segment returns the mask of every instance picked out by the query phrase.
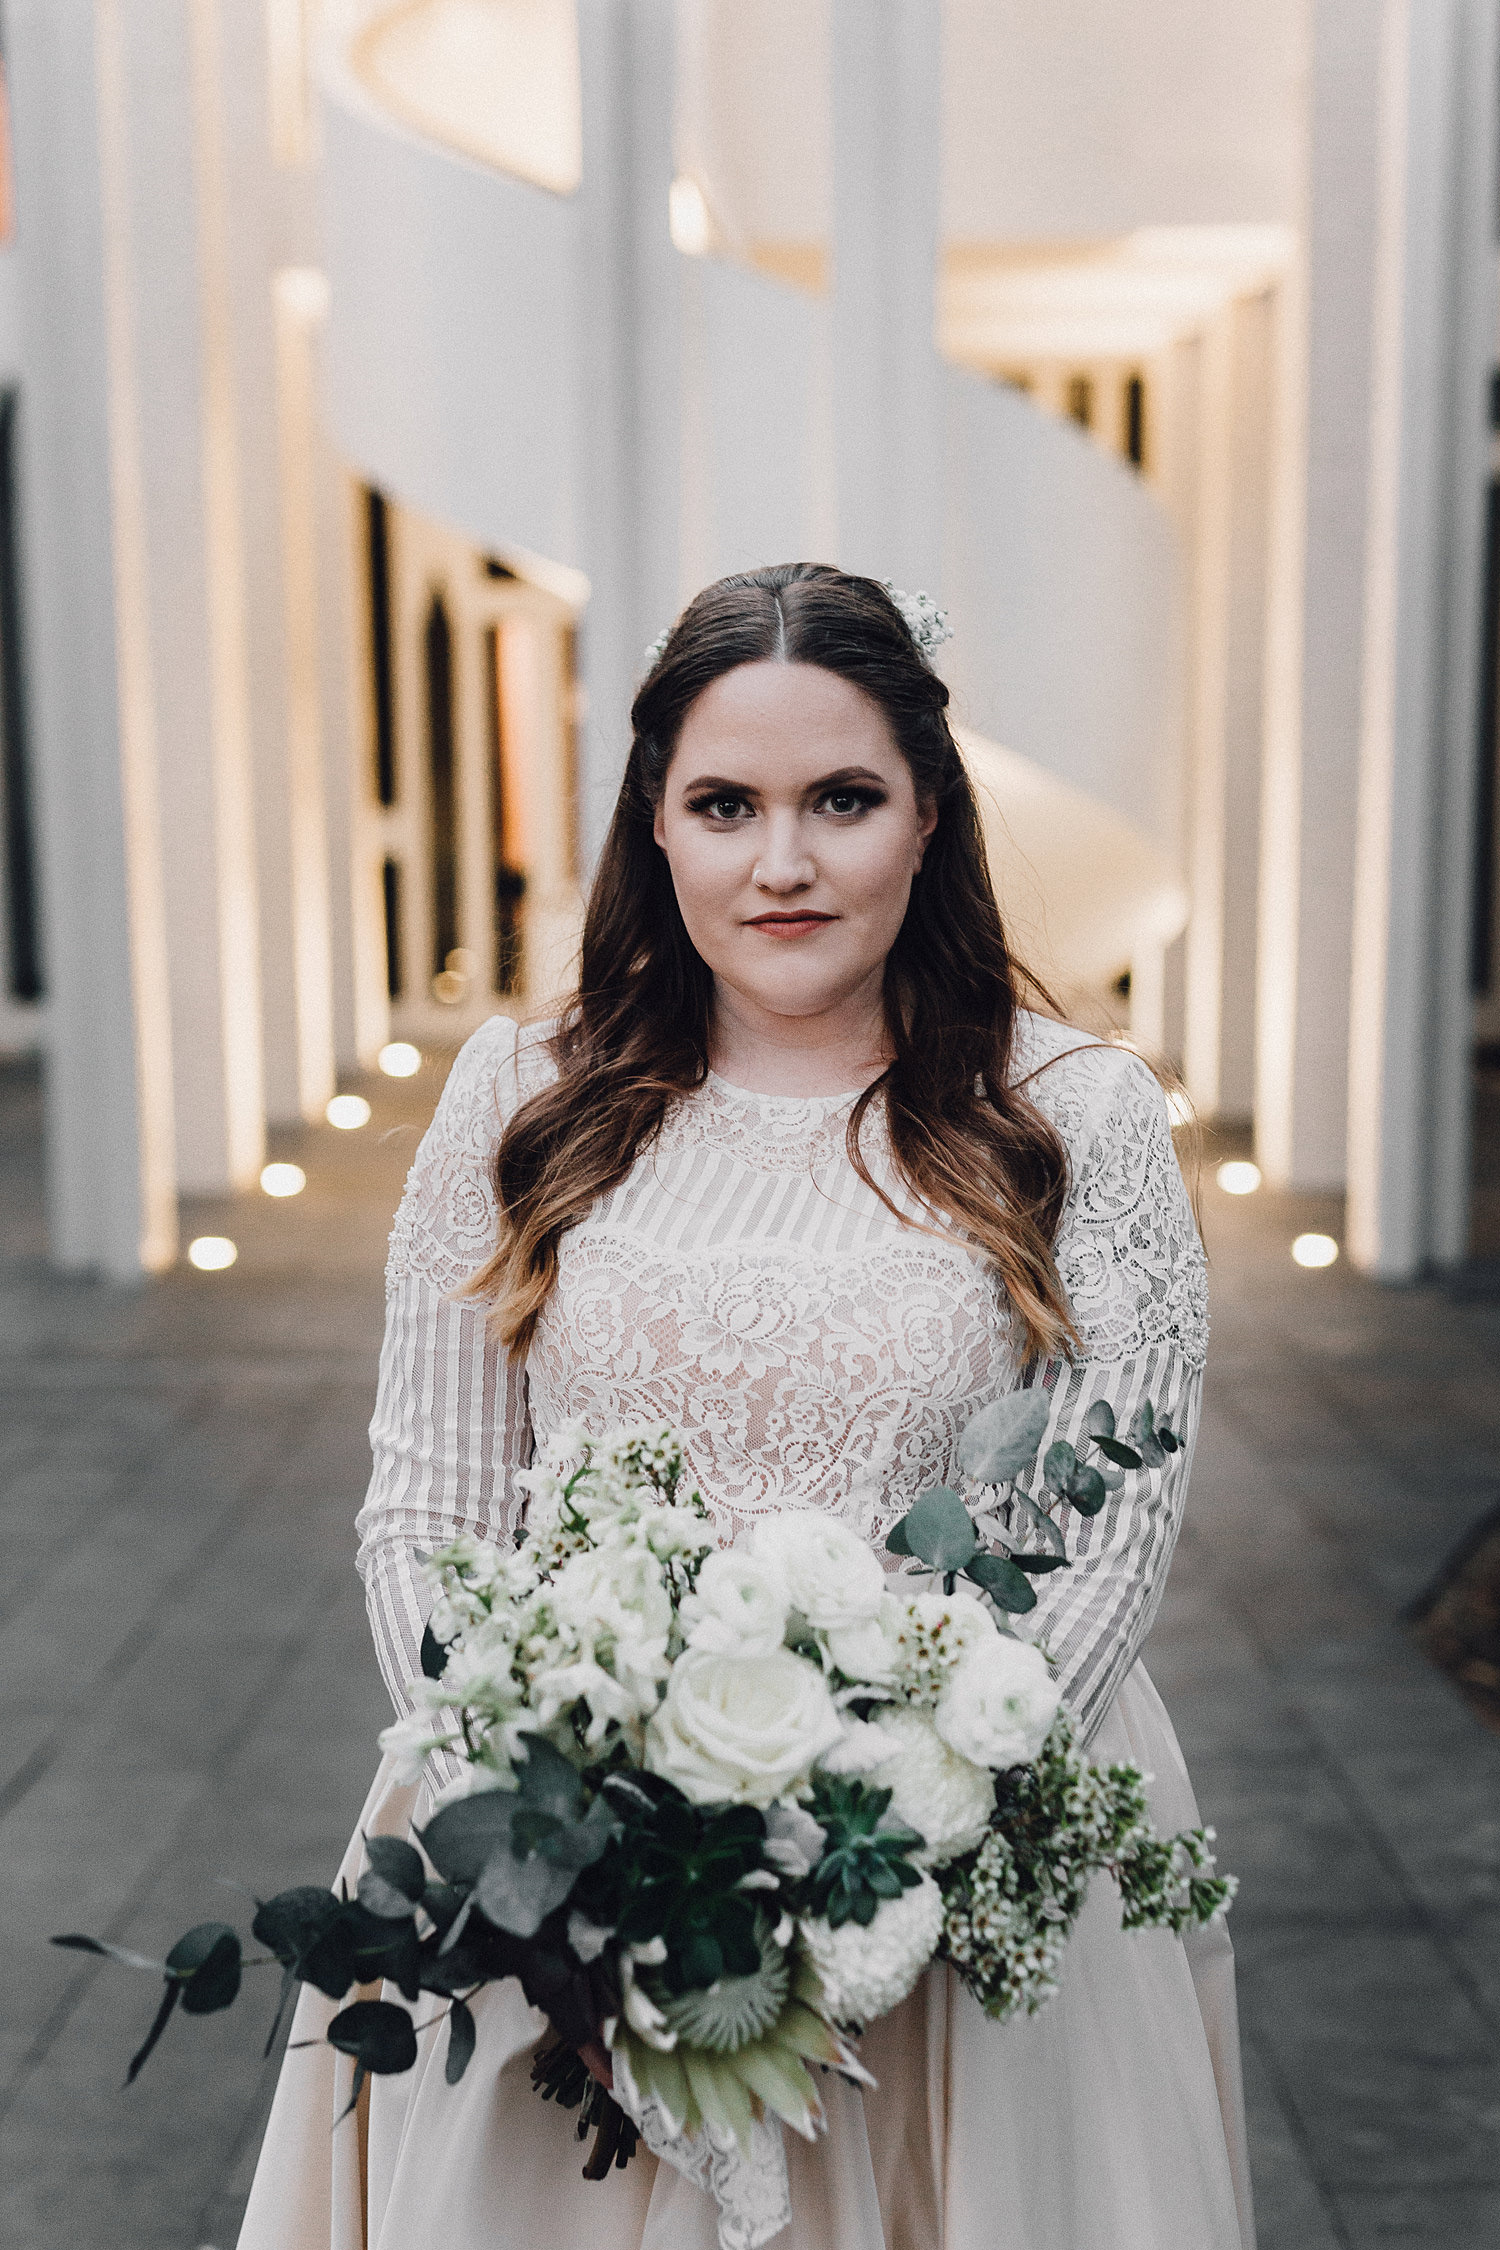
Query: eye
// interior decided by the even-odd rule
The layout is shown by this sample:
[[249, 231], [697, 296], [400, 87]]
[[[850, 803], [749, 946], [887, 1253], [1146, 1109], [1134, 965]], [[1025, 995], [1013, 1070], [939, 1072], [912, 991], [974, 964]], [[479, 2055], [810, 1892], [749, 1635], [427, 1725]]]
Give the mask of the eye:
[[731, 792], [710, 792], [688, 800], [688, 809], [693, 813], [721, 823], [732, 822], [749, 809], [745, 799]]
[[886, 802], [884, 792], [873, 788], [850, 785], [829, 790], [819, 801], [820, 807], [837, 818], [853, 818]]

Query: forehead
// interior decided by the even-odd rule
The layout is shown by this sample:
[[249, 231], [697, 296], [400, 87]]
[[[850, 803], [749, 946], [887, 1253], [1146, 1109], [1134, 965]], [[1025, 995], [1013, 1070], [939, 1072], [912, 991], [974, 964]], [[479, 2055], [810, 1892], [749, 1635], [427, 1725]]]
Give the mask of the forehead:
[[907, 769], [884, 712], [874, 699], [841, 676], [816, 665], [765, 660], [738, 666], [712, 682], [690, 705], [681, 726], [670, 772], [674, 780], [710, 770], [723, 778], [748, 777], [748, 768], [790, 777], [859, 764], [894, 777]]

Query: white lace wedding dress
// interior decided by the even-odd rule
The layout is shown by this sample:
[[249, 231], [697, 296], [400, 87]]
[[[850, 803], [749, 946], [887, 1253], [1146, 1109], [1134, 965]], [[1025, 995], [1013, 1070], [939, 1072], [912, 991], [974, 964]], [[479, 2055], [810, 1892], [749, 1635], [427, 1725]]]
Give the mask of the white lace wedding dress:
[[[465, 1528], [506, 1538], [518, 1520], [511, 1475], [545, 1434], [577, 1418], [600, 1430], [655, 1417], [675, 1425], [724, 1536], [788, 1504], [826, 1507], [875, 1542], [921, 1491], [949, 1476], [957, 1435], [974, 1410], [1021, 1380], [996, 1284], [963, 1248], [897, 1218], [854, 1174], [844, 1147], [850, 1097], [766, 1098], [713, 1079], [675, 1110], [626, 1180], [563, 1240], [559, 1281], [524, 1366], [488, 1341], [482, 1307], [451, 1294], [488, 1256], [496, 1233], [491, 1164], [505, 1119], [548, 1069], [540, 1035], [495, 1018], [464, 1047], [416, 1160], [393, 1233], [371, 1487], [360, 1518], [362, 1563], [379, 1657], [398, 1709], [417, 1666], [425, 1601], [415, 1557]], [[1231, 1959], [1222, 1927], [1189, 1939], [1120, 1932], [1117, 1895], [1100, 1879], [1067, 1953], [1061, 1995], [1035, 2018], [995, 2026], [943, 1968], [863, 2042], [877, 2092], [826, 2079], [828, 2134], [813, 2146], [787, 2136], [793, 2217], [774, 2250], [1253, 2250]], [[601, 2184], [583, 2182], [571, 2118], [530, 2092], [528, 2062], [544, 2024], [509, 1983], [480, 1996], [478, 2054], [458, 2088], [444, 2083], [442, 2035], [427, 2039], [412, 2073], [374, 2081], [354, 2118], [329, 2130], [349, 2098], [352, 2066], [320, 2042], [334, 2006], [306, 1988], [265, 2138], [239, 2250], [713, 2250], [716, 2212], [707, 2195], [646, 2153]], [[1040, 1018], [1022, 1018], [1016, 1070], [1067, 1142], [1073, 1184], [1056, 1253], [1085, 1354], [1040, 1372], [1054, 1399], [1048, 1437], [1073, 1436], [1089, 1402], [1106, 1397], [1124, 1422], [1143, 1398], [1192, 1439], [1206, 1342], [1205, 1268], [1157, 1084], [1137, 1059]], [[1170, 1722], [1137, 1657], [1161, 1596], [1187, 1485], [1192, 1443], [1159, 1471], [1133, 1475], [1097, 1518], [1066, 1523], [1073, 1569], [1043, 1579], [1028, 1628], [1047, 1645], [1096, 1760], [1133, 1758], [1152, 1776], [1153, 1814], [1164, 1829], [1195, 1824], [1196, 1808]], [[417, 1796], [380, 1770], [344, 1866], [358, 1875], [361, 1832], [405, 1832]], [[865, 1147], [881, 1177], [879, 1127], [870, 1120]], [[916, 1221], [921, 1215], [886, 1174], [892, 1199]]]

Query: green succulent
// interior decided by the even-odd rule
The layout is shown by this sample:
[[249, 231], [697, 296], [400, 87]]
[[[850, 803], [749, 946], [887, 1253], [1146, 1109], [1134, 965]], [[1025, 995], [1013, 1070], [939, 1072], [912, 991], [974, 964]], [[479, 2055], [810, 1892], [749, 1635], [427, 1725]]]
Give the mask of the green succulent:
[[859, 1779], [822, 1775], [816, 1781], [810, 1810], [825, 1832], [825, 1851], [808, 1880], [807, 1911], [824, 1916], [834, 1930], [851, 1920], [868, 1928], [882, 1901], [897, 1897], [920, 1881], [920, 1871], [910, 1864], [910, 1854], [923, 1848], [924, 1838], [914, 1830], [885, 1819], [893, 1792], [888, 1788], [874, 1788]]

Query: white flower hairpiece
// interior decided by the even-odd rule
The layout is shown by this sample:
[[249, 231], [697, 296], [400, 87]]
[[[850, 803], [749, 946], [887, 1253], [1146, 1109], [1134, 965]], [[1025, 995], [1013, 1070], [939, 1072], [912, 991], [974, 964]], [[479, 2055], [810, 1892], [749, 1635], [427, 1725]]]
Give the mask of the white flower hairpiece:
[[934, 652], [954, 636], [948, 610], [940, 608], [930, 595], [923, 591], [907, 592], [887, 582], [880, 582], [902, 616], [920, 653], [930, 660]]
[[[942, 608], [924, 591], [906, 592], [887, 582], [880, 582], [904, 620], [920, 654], [929, 661], [934, 652], [954, 636], [948, 610]], [[649, 674], [664, 653], [674, 628], [670, 625], [662, 630], [644, 652], [645, 670]]]

